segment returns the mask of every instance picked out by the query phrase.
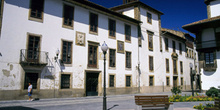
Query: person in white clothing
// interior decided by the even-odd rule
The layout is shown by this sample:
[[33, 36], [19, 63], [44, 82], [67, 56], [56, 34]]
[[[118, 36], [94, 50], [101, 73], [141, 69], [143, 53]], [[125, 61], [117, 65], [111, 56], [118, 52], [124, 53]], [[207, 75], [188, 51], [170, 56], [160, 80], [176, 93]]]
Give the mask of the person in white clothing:
[[30, 82], [28, 88], [28, 92], [29, 100], [27, 101], [33, 101], [32, 96], [32, 90], [33, 92], [32, 88], [32, 84]]

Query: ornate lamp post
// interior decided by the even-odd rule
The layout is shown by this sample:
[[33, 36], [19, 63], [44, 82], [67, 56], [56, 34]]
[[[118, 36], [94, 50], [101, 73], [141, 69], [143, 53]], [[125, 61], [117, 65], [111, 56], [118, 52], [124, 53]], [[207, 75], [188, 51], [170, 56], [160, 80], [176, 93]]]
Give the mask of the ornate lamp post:
[[101, 47], [102, 50], [104, 55], [104, 81], [103, 85], [104, 89], [103, 98], [103, 110], [106, 110], [107, 106], [106, 105], [106, 55], [108, 48], [107, 43], [106, 45], [105, 40]]

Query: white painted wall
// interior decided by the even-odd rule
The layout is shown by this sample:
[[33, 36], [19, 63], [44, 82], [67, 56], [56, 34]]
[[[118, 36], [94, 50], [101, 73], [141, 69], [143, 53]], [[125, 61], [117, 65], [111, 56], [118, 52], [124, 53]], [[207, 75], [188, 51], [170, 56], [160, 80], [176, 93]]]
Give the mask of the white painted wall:
[[204, 71], [204, 69], [201, 69], [201, 78], [202, 82], [201, 85], [202, 83], [202, 88], [203, 90], [207, 90], [211, 88], [209, 87], [213, 87], [218, 88], [218, 86], [220, 86], [219, 80], [220, 74], [219, 75], [220, 71], [219, 67], [220, 69], [219, 63], [220, 65], [220, 51], [217, 51], [216, 53], [217, 63], [217, 67], [216, 71], [210, 72]]
[[[68, 40], [73, 42], [72, 61], [72, 66], [61, 67], [63, 72], [69, 72], [73, 74], [72, 84], [72, 88], [79, 88], [83, 89], [85, 82], [85, 70], [91, 70], [87, 69], [88, 55], [88, 41], [96, 42], [101, 44], [105, 41], [110, 48], [117, 49], [117, 40], [125, 41], [124, 30], [124, 26], [125, 22], [112, 17], [83, 8], [79, 6], [73, 5], [75, 13], [74, 14], [74, 30], [68, 29], [62, 27], [62, 14], [63, 4], [62, 0], [45, 0], [44, 12], [44, 16], [43, 23], [38, 22], [34, 21], [28, 20], [29, 8], [29, 0], [23, 0], [22, 2], [18, 2], [13, 0], [5, 0], [4, 9], [4, 13], [2, 27], [2, 31], [0, 41], [0, 52], [3, 54], [0, 58], [0, 75], [1, 81], [0, 86], [0, 90], [15, 90], [24, 89], [21, 86], [23, 77], [21, 77], [23, 70], [19, 63], [20, 53], [20, 49], [26, 49], [27, 41], [27, 33], [30, 33], [42, 35], [41, 42], [41, 51], [45, 51], [49, 53], [50, 62], [44, 69], [41, 73], [40, 84], [40, 89], [50, 89], [54, 88], [54, 81], [43, 77], [47, 75], [55, 74], [56, 78], [55, 80], [56, 84], [56, 88], [58, 88], [60, 84], [59, 72], [61, 71], [59, 65], [55, 63], [54, 58], [56, 50], [59, 49], [61, 52], [61, 39]], [[125, 46], [125, 51], [132, 51], [132, 70], [125, 70], [125, 54], [116, 53], [116, 64], [117, 66], [115, 70], [107, 69], [106, 74], [107, 72], [106, 78], [107, 86], [108, 88], [108, 74], [112, 73], [116, 74], [116, 87], [125, 87], [125, 75], [127, 74], [132, 75], [132, 87], [137, 87], [136, 80], [136, 69], [138, 57], [138, 51], [137, 26], [130, 23], [131, 27], [131, 43], [124, 42]], [[98, 14], [98, 24], [99, 26], [98, 31], [98, 35], [89, 34], [89, 12], [93, 12]], [[108, 38], [108, 18], [115, 19], [116, 21], [116, 39], [112, 39]], [[82, 32], [86, 34], [86, 46], [79, 46], [75, 45], [75, 41], [76, 31]], [[103, 71], [103, 61], [101, 58], [98, 62], [98, 71]], [[3, 74], [2, 70], [6, 71], [10, 71], [10, 74]], [[101, 48], [99, 46], [98, 50], [100, 55], [102, 54]], [[108, 59], [105, 66], [108, 68]], [[10, 65], [13, 65], [13, 69], [10, 69]]]
[[210, 3], [211, 17], [215, 17], [220, 15], [220, 10], [219, 12], [220, 8], [220, 0], [216, 0], [211, 2]]

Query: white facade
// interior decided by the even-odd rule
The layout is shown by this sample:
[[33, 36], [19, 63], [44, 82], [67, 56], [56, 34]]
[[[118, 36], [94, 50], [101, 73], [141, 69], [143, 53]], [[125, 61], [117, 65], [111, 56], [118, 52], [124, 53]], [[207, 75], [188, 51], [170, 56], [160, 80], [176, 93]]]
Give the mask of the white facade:
[[[39, 73], [39, 84], [36, 91], [45, 90], [52, 90], [55, 88], [58, 92], [60, 88], [60, 75], [67, 73], [71, 75], [71, 89], [75, 90], [80, 89], [84, 91], [86, 84], [85, 80], [87, 72], [99, 72], [98, 95], [101, 95], [103, 83], [103, 55], [100, 46], [98, 46], [98, 61], [97, 68], [88, 68], [88, 43], [93, 42], [97, 43], [100, 45], [105, 41], [110, 49], [116, 49], [116, 63], [117, 67], [112, 69], [109, 66], [109, 53], [106, 54], [106, 84], [108, 89], [109, 83], [109, 74], [115, 74], [115, 88], [125, 88], [125, 82], [126, 75], [131, 75], [131, 88], [137, 87], [136, 75], [137, 73], [136, 67], [138, 63], [138, 47], [137, 28], [137, 24], [133, 23], [128, 23], [130, 20], [120, 19], [105, 14], [101, 11], [97, 12], [97, 11], [79, 6], [75, 4], [68, 3], [61, 0], [45, 0], [44, 7], [43, 22], [29, 20], [29, 8], [30, 0], [26, 0], [19, 3], [13, 0], [4, 0], [4, 11], [0, 43], [0, 51], [2, 55], [0, 58], [1, 80], [0, 87], [1, 93], [6, 90], [20, 90], [26, 92], [24, 89], [25, 71], [20, 64], [20, 49], [27, 49], [28, 45], [28, 35], [35, 35], [40, 36], [40, 51], [48, 52], [48, 64]], [[61, 63], [54, 60], [56, 53], [55, 53], [57, 49], [62, 53], [62, 40], [68, 41], [72, 42], [72, 63], [61, 67]], [[74, 23], [73, 29], [70, 29], [62, 27], [63, 4], [67, 4], [74, 7]], [[117, 53], [117, 41], [121, 41], [124, 42], [124, 51], [130, 51], [132, 60], [131, 69], [126, 69], [125, 64], [125, 53]], [[89, 29], [89, 17], [90, 13], [98, 14], [98, 34], [90, 34]], [[112, 19], [116, 21], [116, 35], [115, 39], [109, 38], [108, 33], [108, 19]], [[76, 32], [80, 32], [85, 34], [85, 46], [76, 45]], [[125, 24], [129, 24], [131, 27], [131, 42], [125, 42]], [[61, 59], [61, 53], [60, 52], [58, 59]], [[70, 95], [74, 96], [74, 92]], [[56, 77], [54, 79], [50, 77]]]
[[220, 10], [219, 12], [220, 8], [220, 0], [216, 0], [212, 2], [210, 2], [210, 10], [211, 14], [210, 12], [211, 16], [212, 17], [216, 17], [220, 15]]
[[[172, 35], [171, 36], [161, 32], [161, 24], [160, 17], [162, 13], [152, 8], [140, 7], [139, 10], [140, 14], [137, 15], [137, 7], [130, 7], [119, 10], [115, 12], [95, 4], [88, 1], [81, 1], [73, 0], [68, 2], [61, 0], [44, 0], [42, 19], [34, 19], [30, 17], [30, 0], [23, 0], [23, 2], [19, 2], [12, 0], [4, 0], [1, 29], [0, 46], [0, 83], [0, 100], [15, 99], [24, 99], [27, 95], [27, 91], [25, 88], [25, 83], [30, 76], [27, 75], [37, 75], [36, 84], [36, 89], [34, 89], [34, 95], [41, 98], [56, 97], [70, 97], [87, 96], [89, 91], [90, 80], [95, 80], [95, 89], [96, 95], [102, 95], [104, 78], [104, 63], [103, 53], [100, 47], [105, 41], [109, 48], [106, 57], [106, 79], [107, 95], [114, 94], [119, 94], [157, 92], [162, 92], [169, 91], [173, 86], [173, 78], [177, 76], [177, 84], [185, 90], [189, 90], [190, 82], [189, 69], [189, 64], [192, 63], [195, 65], [195, 59], [186, 57], [185, 43], [184, 36]], [[74, 13], [73, 26], [66, 26], [63, 24], [64, 14], [64, 6], [68, 5], [74, 9]], [[39, 62], [30, 62], [32, 61], [23, 62], [28, 57], [28, 53], [23, 53], [29, 49], [31, 43], [38, 38], [40, 38], [36, 45], [33, 43], [33, 48], [37, 48], [37, 57], [40, 57]], [[92, 12], [98, 16], [98, 23], [97, 33], [90, 31], [90, 18]], [[109, 19], [116, 21], [115, 37], [109, 36]], [[172, 55], [176, 53], [178, 55], [177, 66], [178, 74], [174, 75], [173, 70]], [[68, 58], [70, 58], [70, 63], [63, 63], [63, 57], [65, 53], [64, 44], [66, 42], [70, 43], [65, 48], [70, 48], [71, 51], [66, 52]], [[110, 67], [110, 49], [115, 50], [115, 67]], [[130, 25], [130, 41], [126, 40], [125, 25]], [[131, 53], [131, 67], [126, 67], [126, 61], [127, 53]], [[67, 89], [62, 88], [64, 78], [70, 79], [69, 80]], [[165, 50], [165, 38], [169, 38], [169, 44], [168, 51]], [[153, 57], [153, 70], [150, 70], [149, 57]], [[96, 67], [89, 66], [91, 58], [95, 59]], [[172, 52], [172, 41], [176, 41], [176, 52]], [[166, 59], [169, 59], [169, 73], [166, 72]], [[119, 52], [119, 41], [124, 45], [123, 50]], [[152, 49], [149, 45], [150, 33], [152, 36]], [[180, 72], [180, 60], [183, 64], [183, 73]], [[182, 55], [179, 51], [179, 42], [182, 46]], [[150, 24], [148, 21], [147, 12], [151, 17]], [[168, 87], [166, 77], [170, 77]], [[113, 82], [110, 81], [110, 75], [113, 76]], [[36, 39], [31, 39], [31, 36], [37, 36]], [[181, 78], [183, 78], [183, 84], [181, 85]], [[117, 13], [122, 11], [124, 15]], [[56, 55], [58, 49], [60, 53]], [[113, 87], [108, 87], [113, 83]], [[77, 38], [80, 34], [82, 37]], [[153, 80], [149, 81], [152, 76]], [[139, 20], [135, 19], [139, 16]], [[139, 36], [139, 31], [142, 34]], [[91, 54], [91, 49], [94, 54]], [[31, 60], [36, 60], [35, 57]]]
[[[182, 36], [177, 36], [173, 35], [172, 37], [162, 34], [160, 29], [161, 29], [160, 19], [161, 13], [154, 10], [155, 9], [147, 8], [142, 5], [142, 6], [138, 7], [128, 6], [129, 7], [123, 6], [122, 8], [118, 7], [113, 7], [112, 9], [123, 14], [133, 18], [138, 19], [142, 22], [140, 26], [141, 30], [141, 47], [139, 47], [140, 67], [140, 82], [141, 92], [145, 93], [148, 92], [148, 93], [162, 91], [160, 92], [168, 91], [172, 88], [173, 84], [173, 77], [177, 77], [178, 78], [177, 82], [178, 86], [181, 86], [181, 78], [183, 78], [183, 84], [182, 86], [183, 90], [189, 90], [190, 88], [190, 69], [189, 64], [192, 63], [194, 67], [193, 68], [194, 71], [195, 67], [195, 63], [194, 58], [190, 58], [186, 57], [185, 52], [185, 42], [180, 40]], [[177, 69], [178, 73], [177, 75], [173, 75], [173, 69], [172, 56], [171, 56], [173, 52], [172, 49], [172, 40], [176, 41], [176, 53], [178, 54]], [[153, 49], [149, 49], [149, 40], [148, 36], [149, 32], [154, 34], [153, 35]], [[153, 66], [154, 70], [152, 72], [149, 68], [149, 56], [153, 56]], [[165, 40], [164, 42], [165, 37], [169, 39], [169, 48], [168, 46], [169, 51], [165, 51]], [[167, 74], [166, 69], [166, 59], [169, 59], [169, 66], [170, 70]], [[147, 13], [151, 14], [152, 19], [151, 23], [148, 23]], [[150, 76], [154, 76], [153, 86], [150, 86], [150, 81], [149, 80]], [[181, 74], [180, 69], [180, 61], [184, 62], [183, 63], [183, 74]], [[179, 43], [183, 44], [182, 45], [182, 54], [179, 54]], [[166, 77], [170, 77], [169, 86], [166, 85], [166, 84]], [[173, 36], [177, 37], [175, 40], [174, 38], [173, 40]], [[191, 49], [195, 52], [195, 48]], [[161, 46], [162, 44], [162, 52], [161, 49], [160, 44]], [[160, 43], [160, 39], [162, 40]], [[139, 13], [141, 14], [136, 14]]]

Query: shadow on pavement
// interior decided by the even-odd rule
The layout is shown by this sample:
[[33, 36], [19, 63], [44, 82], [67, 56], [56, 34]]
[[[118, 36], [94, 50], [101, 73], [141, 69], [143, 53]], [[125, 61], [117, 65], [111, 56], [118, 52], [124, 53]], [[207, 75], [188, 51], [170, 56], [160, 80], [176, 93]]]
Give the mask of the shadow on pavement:
[[0, 107], [0, 110], [38, 110], [36, 109], [27, 107], [17, 106], [13, 106], [11, 107]]
[[108, 109], [106, 110], [110, 110], [117, 106], [120, 106], [117, 104], [115, 105], [114, 105]]

